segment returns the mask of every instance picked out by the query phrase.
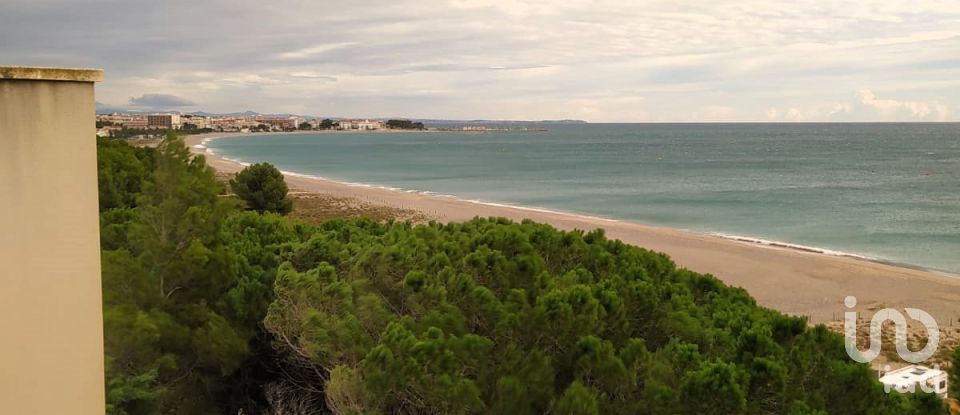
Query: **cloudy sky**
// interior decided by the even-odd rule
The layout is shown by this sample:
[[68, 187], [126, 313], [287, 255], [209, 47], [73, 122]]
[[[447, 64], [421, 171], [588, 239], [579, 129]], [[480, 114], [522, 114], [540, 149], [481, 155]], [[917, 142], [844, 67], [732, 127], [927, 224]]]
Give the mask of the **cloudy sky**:
[[960, 0], [857, 0], [779, 1], [513, 0], [261, 1], [239, 0], [188, 1], [90, 0], [2, 0], [0, 8], [0, 64], [105, 68], [107, 80], [97, 85], [97, 100], [104, 106], [146, 111], [165, 110], [228, 112], [247, 110], [337, 116], [400, 116], [424, 118], [550, 119], [571, 118], [593, 121], [947, 121], [960, 119]]

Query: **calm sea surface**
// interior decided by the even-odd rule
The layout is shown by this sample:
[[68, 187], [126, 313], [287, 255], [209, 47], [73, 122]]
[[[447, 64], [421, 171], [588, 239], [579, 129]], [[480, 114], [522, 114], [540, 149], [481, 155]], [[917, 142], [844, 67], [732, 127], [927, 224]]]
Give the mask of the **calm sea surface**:
[[824, 248], [960, 274], [960, 124], [588, 124], [584, 125], [549, 125], [545, 132], [369, 134], [364, 133], [241, 137], [214, 141], [207, 144], [217, 154], [247, 162], [269, 161], [284, 170], [339, 180], [458, 196], [462, 198], [552, 209], [700, 231], [753, 237]]

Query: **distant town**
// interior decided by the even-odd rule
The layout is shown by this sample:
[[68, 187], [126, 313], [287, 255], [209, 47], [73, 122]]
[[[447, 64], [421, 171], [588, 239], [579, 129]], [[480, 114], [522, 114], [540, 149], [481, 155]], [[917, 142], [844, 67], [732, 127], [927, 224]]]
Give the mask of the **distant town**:
[[208, 115], [159, 113], [152, 114], [109, 113], [111, 114], [98, 114], [96, 120], [98, 137], [128, 137], [142, 135], [148, 136], [169, 130], [178, 130], [188, 133], [219, 132], [279, 132], [303, 130], [354, 130], [367, 131], [387, 129], [422, 130], [426, 129], [423, 123], [406, 120], [335, 119], [304, 118], [299, 116], [231, 115], [212, 116]]
[[[161, 135], [170, 129], [189, 134], [217, 132], [284, 132], [310, 130], [365, 131], [386, 130], [427, 130], [424, 122], [401, 119], [338, 119], [289, 115], [267, 115], [252, 113], [215, 115], [209, 114], [156, 113], [152, 114], [115, 112], [106, 114], [96, 114], [97, 137], [131, 138]], [[546, 131], [543, 127], [527, 126], [524, 124], [563, 123], [583, 123], [577, 120], [541, 121], [520, 122], [514, 121], [487, 121], [483, 120], [463, 121], [433, 120], [438, 124], [444, 126], [431, 128], [431, 130], [476, 132], [499, 131]]]

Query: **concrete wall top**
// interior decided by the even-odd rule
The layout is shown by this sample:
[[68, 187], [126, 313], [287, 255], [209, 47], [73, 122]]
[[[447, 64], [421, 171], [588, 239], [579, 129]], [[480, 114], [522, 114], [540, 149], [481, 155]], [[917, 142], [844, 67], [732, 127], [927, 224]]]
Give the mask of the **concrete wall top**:
[[0, 80], [36, 80], [59, 81], [90, 82], [102, 81], [103, 77], [103, 70], [99, 69], [63, 68], [37, 67], [11, 66], [0, 66]]

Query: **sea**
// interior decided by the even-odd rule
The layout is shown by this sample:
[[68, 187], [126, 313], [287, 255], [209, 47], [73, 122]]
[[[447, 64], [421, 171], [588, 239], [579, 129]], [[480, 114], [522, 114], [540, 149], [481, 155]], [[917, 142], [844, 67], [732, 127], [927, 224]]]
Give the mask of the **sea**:
[[557, 124], [550, 124], [489, 126], [503, 130], [475, 133], [460, 132], [315, 134], [236, 137], [206, 142], [209, 151], [240, 162], [270, 162], [283, 171], [404, 191], [450, 196], [483, 203], [510, 204], [669, 227], [764, 243], [782, 244], [912, 266], [955, 275], [960, 274], [960, 123], [739, 124]]

